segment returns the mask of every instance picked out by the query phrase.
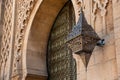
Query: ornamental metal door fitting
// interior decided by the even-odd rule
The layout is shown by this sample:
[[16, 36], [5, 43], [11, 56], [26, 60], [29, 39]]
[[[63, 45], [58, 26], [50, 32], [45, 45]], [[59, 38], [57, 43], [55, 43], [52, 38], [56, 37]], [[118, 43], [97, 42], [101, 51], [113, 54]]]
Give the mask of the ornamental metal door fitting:
[[68, 34], [67, 39], [67, 43], [68, 47], [72, 50], [72, 52], [80, 55], [86, 67], [87, 67], [89, 60], [94, 48], [95, 48], [96, 44], [98, 46], [102, 46], [106, 43], [104, 43], [104, 39], [100, 39], [100, 38], [91, 26], [91, 25], [88, 24], [85, 18], [83, 11], [81, 11], [79, 20], [76, 26], [74, 27], [73, 27], [72, 31]]

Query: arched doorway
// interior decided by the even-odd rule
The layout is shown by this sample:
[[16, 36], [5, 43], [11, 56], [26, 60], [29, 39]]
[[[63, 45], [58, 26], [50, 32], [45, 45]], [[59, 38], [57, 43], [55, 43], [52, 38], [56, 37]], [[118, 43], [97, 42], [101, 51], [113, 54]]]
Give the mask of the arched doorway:
[[75, 60], [74, 60], [72, 55], [72, 51], [69, 49], [68, 48], [66, 44], [66, 40], [67, 36], [71, 30], [72, 28], [75, 24], [75, 15], [72, 3], [71, 1], [68, 1], [64, 6], [58, 15], [51, 30], [50, 39], [49, 37], [48, 46], [47, 60], [48, 68], [48, 72], [49, 76], [48, 80], [76, 80], [76, 65]]
[[[23, 50], [25, 54], [23, 54], [23, 64], [24, 72], [24, 76], [26, 76], [26, 79], [38, 79], [38, 80], [42, 78], [40, 77], [42, 77], [46, 78], [41, 80], [46, 80], [47, 76], [48, 76], [47, 72], [46, 63], [46, 57], [47, 49], [49, 38], [50, 33], [51, 29], [52, 28], [54, 23], [55, 23], [55, 20], [57, 16], [60, 11], [68, 1], [69, 0], [55, 0], [57, 1], [49, 0], [43, 0], [43, 2], [39, 3], [36, 4], [35, 9], [36, 11], [35, 12], [31, 14], [31, 18], [29, 22], [28, 21], [29, 26], [28, 24], [25, 34], [24, 45], [24, 50]], [[68, 18], [71, 20], [73, 19]], [[75, 16], [74, 14], [73, 18]], [[72, 1], [71, 4], [73, 3]], [[72, 5], [71, 7], [73, 8]], [[69, 25], [71, 25], [70, 23]]]

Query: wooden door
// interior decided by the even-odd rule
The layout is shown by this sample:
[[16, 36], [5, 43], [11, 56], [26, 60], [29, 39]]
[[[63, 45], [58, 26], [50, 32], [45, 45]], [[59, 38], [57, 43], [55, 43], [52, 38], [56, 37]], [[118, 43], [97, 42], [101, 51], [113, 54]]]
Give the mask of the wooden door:
[[70, 32], [70, 31], [75, 24], [75, 16], [73, 7], [71, 1], [68, 1], [58, 15], [58, 17], [56, 19], [52, 29], [51, 32], [49, 40], [48, 49], [47, 59], [48, 67], [49, 79], [47, 80], [76, 80], [76, 65], [75, 60], [74, 60], [72, 55], [72, 51], [69, 49], [68, 48], [66, 44], [66, 39], [68, 35]]

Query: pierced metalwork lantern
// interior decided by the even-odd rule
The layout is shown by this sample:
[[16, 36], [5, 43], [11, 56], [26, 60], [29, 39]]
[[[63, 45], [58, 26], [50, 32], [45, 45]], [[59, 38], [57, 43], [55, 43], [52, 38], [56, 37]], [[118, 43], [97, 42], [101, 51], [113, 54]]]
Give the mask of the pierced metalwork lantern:
[[81, 11], [79, 20], [76, 26], [75, 25], [70, 33], [67, 38], [67, 43], [68, 47], [72, 50], [73, 53], [79, 54], [83, 56], [84, 54], [84, 57], [82, 57], [83, 59], [84, 64], [85, 62], [86, 68], [88, 63], [93, 50], [94, 49], [96, 45], [100, 46], [104, 45], [104, 39], [101, 40], [100, 38], [91, 26], [91, 25], [88, 24], [85, 18], [83, 11]]

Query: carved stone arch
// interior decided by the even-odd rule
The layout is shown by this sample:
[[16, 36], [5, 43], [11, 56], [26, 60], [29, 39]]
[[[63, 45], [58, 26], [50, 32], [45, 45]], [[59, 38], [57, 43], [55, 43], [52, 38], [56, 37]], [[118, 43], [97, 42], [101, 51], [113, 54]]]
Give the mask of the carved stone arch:
[[[25, 32], [24, 42], [23, 49], [23, 53], [24, 53], [22, 57], [23, 59], [23, 63], [22, 63], [23, 65], [24, 75], [22, 76], [26, 77], [27, 80], [32, 79], [36, 79], [34, 78], [38, 79], [42, 78], [46, 79], [47, 74], [46, 65], [46, 52], [48, 39], [50, 32], [51, 29], [56, 17], [57, 17], [57, 16], [59, 12], [63, 7], [64, 5], [68, 0], [55, 0], [57, 1], [49, 0], [44, 0], [42, 1], [38, 0], [38, 1], [35, 6], [33, 12], [31, 14], [30, 18], [28, 22], [28, 25]], [[73, 2], [73, 6], [75, 5]]]

